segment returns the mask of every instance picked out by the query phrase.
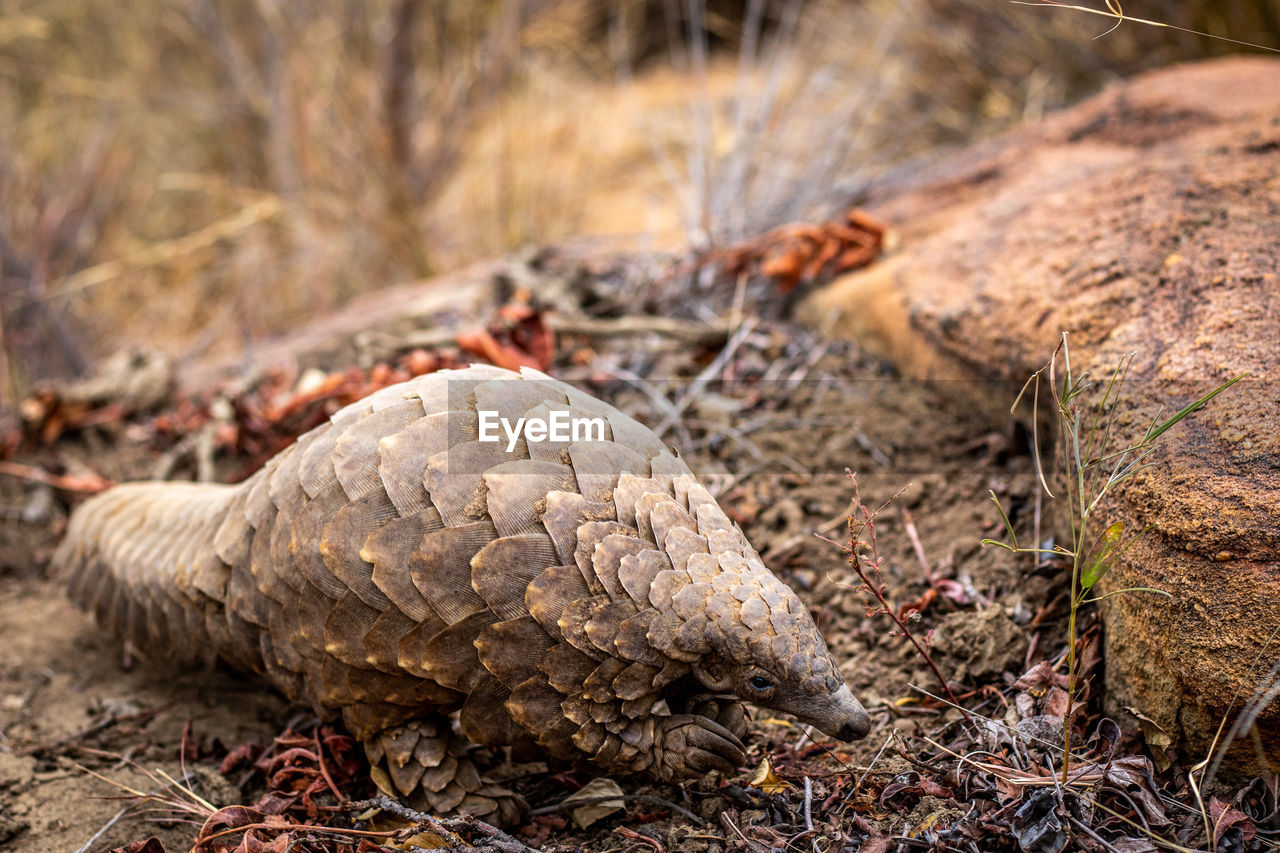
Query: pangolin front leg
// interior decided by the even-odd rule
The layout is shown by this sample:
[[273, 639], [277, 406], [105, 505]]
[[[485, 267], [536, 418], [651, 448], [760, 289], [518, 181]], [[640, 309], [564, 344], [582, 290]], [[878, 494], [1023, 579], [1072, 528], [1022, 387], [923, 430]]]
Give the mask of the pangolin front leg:
[[648, 768], [651, 775], [662, 781], [680, 781], [713, 771], [729, 775], [742, 765], [745, 758], [745, 750], [739, 735], [712, 718], [694, 714], [675, 714], [661, 719], [652, 762]]
[[[265, 677], [291, 698], [307, 701], [325, 718], [340, 717], [369, 750], [383, 788], [401, 795], [419, 769], [418, 789], [440, 784], [447, 764], [419, 761], [416, 750], [460, 758], [441, 726], [449, 716], [469, 742], [497, 748], [528, 741], [555, 758], [590, 761], [611, 773], [637, 772], [672, 781], [742, 764], [743, 702], [794, 715], [829, 735], [850, 740], [865, 735], [870, 719], [844, 683], [805, 606], [773, 573], [677, 455], [643, 425], [572, 387], [539, 374], [480, 367], [436, 373], [385, 389], [336, 413], [238, 486], [156, 483], [120, 485], [77, 509], [55, 560], [68, 577], [71, 596], [146, 655], [177, 660], [213, 659]], [[483, 781], [455, 804], [436, 795], [434, 809], [462, 808], [467, 795], [483, 796]]]

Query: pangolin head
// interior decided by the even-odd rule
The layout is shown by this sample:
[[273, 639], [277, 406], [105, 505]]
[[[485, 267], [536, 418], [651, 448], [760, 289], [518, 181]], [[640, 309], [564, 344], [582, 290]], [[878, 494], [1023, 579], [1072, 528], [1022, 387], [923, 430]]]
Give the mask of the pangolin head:
[[788, 713], [832, 737], [847, 741], [863, 738], [870, 729], [870, 716], [845, 684], [823, 638], [808, 611], [793, 591], [770, 572], [752, 552], [739, 571], [721, 575], [711, 584], [718, 588], [706, 599], [705, 652], [691, 665], [695, 675], [709, 690], [731, 694], [758, 707]]

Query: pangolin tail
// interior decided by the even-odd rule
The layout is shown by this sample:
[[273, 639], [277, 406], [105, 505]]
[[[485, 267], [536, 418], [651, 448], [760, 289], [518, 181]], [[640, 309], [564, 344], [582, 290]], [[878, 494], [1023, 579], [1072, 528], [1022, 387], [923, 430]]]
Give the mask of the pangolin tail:
[[241, 639], [230, 635], [226, 602], [230, 570], [215, 549], [215, 538], [240, 488], [226, 485], [166, 482], [140, 482], [119, 485], [93, 498], [72, 515], [67, 534], [54, 555], [54, 568], [67, 583], [71, 599], [143, 654], [182, 663], [203, 659], [209, 662], [219, 656], [253, 668], [254, 651], [245, 643], [257, 633]]

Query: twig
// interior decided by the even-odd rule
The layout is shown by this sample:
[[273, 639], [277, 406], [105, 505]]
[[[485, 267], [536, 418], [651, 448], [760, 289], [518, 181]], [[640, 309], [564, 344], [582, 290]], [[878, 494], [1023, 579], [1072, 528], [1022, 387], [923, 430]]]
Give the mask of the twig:
[[491, 847], [495, 848], [499, 853], [537, 853], [533, 849], [513, 838], [501, 830], [471, 815], [464, 814], [454, 818], [450, 818], [439, 821], [456, 834], [460, 831], [471, 833], [477, 833], [489, 839]]
[[[194, 814], [205, 820], [216, 812], [215, 808], [188, 788], [183, 788], [176, 780], [159, 770], [152, 773], [131, 760], [121, 757], [128, 765], [139, 771], [154, 782], [158, 783], [158, 787], [149, 792], [140, 791], [116, 780], [111, 779], [76, 762], [70, 764], [76, 769], [128, 794], [142, 802], [154, 801], [162, 804], [174, 813]], [[175, 799], [157, 795], [169, 788], [175, 788], [180, 793], [187, 796], [192, 802]], [[87, 752], [111, 755], [94, 749]], [[189, 777], [184, 777], [184, 781], [189, 782]]]
[[612, 337], [652, 334], [673, 338], [682, 342], [705, 345], [724, 344], [733, 330], [726, 326], [684, 321], [676, 318], [657, 316], [627, 316], [616, 318], [599, 318], [567, 316], [551, 312], [546, 318], [553, 331], [563, 334], [575, 334], [593, 337]]
[[747, 838], [733, 821], [728, 811], [721, 811], [720, 816], [722, 824], [735, 833], [748, 850], [759, 851], [766, 853], [771, 849], [760, 843]]
[[803, 780], [804, 784], [804, 793], [803, 812], [807, 832], [814, 832], [814, 826], [812, 816], [812, 781], [810, 777], [806, 775]]
[[[729, 424], [695, 418], [681, 420], [683, 426], [701, 429], [707, 434], [697, 441], [684, 443], [684, 450], [691, 451], [708, 445], [716, 438], [727, 437], [744, 448], [762, 468], [769, 462], [759, 447], [740, 430]], [[774, 456], [774, 461], [806, 480], [811, 480], [814, 474], [792, 457], [779, 453]]]
[[81, 729], [54, 741], [29, 745], [17, 751], [16, 755], [27, 756], [32, 756], [50, 752], [61, 748], [74, 741], [87, 738], [121, 722], [124, 718], [108, 713]]
[[461, 832], [478, 833], [493, 842], [492, 846], [505, 853], [532, 853], [532, 849], [513, 838], [501, 830], [471, 815], [462, 815], [451, 818], [439, 818], [410, 808], [385, 796], [381, 795], [371, 799], [347, 802], [342, 809], [352, 812], [370, 808], [375, 808], [417, 825], [425, 826], [438, 834], [457, 835]]
[[348, 801], [339, 806], [342, 811], [355, 812], [368, 809], [377, 809], [411, 822], [429, 824], [438, 823], [437, 818], [410, 808], [395, 800], [382, 794], [374, 798], [356, 801]]
[[625, 827], [617, 827], [613, 830], [624, 837], [644, 843], [651, 847], [657, 853], [665, 853], [665, 849], [661, 843], [656, 839]]
[[1202, 37], [1280, 54], [1280, 49], [1178, 26], [1158, 21], [1125, 15], [1117, 3], [1114, 8], [1102, 10], [1050, 0], [1040, 0], [1036, 3], [1029, 0], [1010, 0], [1016, 5], [1054, 7], [1114, 18], [1117, 22], [1102, 35], [1108, 34], [1126, 21], [1153, 27], [1169, 29], [1192, 34]]
[[[688, 446], [693, 442], [678, 409], [665, 395], [657, 390], [650, 381], [618, 365], [612, 365], [603, 369], [609, 376], [620, 380], [645, 394], [656, 407], [666, 413], [665, 423], [673, 424], [680, 435], [681, 444]], [[660, 436], [665, 433], [657, 432]]]
[[911, 514], [908, 509], [903, 508], [905, 530], [912, 545], [916, 556], [922, 568], [925, 581], [931, 588], [937, 584], [926, 555]]
[[674, 412], [669, 414], [654, 428], [654, 432], [660, 436], [677, 423], [685, 410], [732, 358], [746, 337], [754, 330], [756, 323], [755, 318], [749, 318], [736, 329], [723, 348], [713, 361], [707, 365], [689, 385], [674, 405]]
[[267, 196], [249, 204], [238, 212], [177, 238], [163, 241], [133, 251], [123, 256], [80, 271], [51, 283], [48, 294], [27, 302], [45, 301], [71, 295], [120, 277], [133, 270], [155, 266], [206, 248], [279, 215], [285, 208], [283, 202], [275, 196]]
[[[863, 503], [855, 474], [847, 468], [846, 473], [854, 487], [855, 514], [849, 517], [850, 541], [846, 549], [849, 554], [848, 562], [857, 574], [863, 585], [878, 601], [881, 609], [896, 625], [901, 635], [907, 639], [930, 668], [948, 698], [961, 713], [967, 722], [974, 722], [969, 714], [961, 705], [934, 661], [928, 649], [911, 631], [904, 620], [890, 605], [885, 597], [879, 570], [884, 560], [878, 553], [875, 532], [874, 519], [884, 505], [873, 512]], [[857, 513], [861, 513], [860, 529], [854, 530], [858, 523]], [[862, 531], [868, 532], [866, 541], [859, 538]], [[872, 610], [868, 615], [874, 615], [876, 611]]]
[[[209, 811], [217, 811], [216, 807], [206, 799], [196, 794], [191, 785], [192, 775], [184, 771], [182, 775], [182, 782], [177, 781], [161, 768], [156, 768], [152, 774], [153, 778], [157, 776], [165, 781], [179, 792], [193, 801], [197, 806]], [[128, 764], [136, 764], [129, 760]]]
[[74, 853], [86, 853], [100, 837], [101, 837], [125, 815], [134, 808], [133, 804], [121, 809], [90, 838], [79, 848]]
[[870, 455], [875, 462], [885, 468], [893, 468], [892, 459], [882, 450], [872, 442], [868, 436], [862, 431], [858, 430], [854, 434], [855, 441]]
[[80, 475], [71, 474], [63, 475], [55, 475], [41, 469], [15, 462], [0, 460], [0, 473], [48, 485], [66, 491], [92, 493], [98, 493], [110, 487], [113, 483], [92, 472]]
[[215, 481], [214, 457], [216, 449], [216, 438], [218, 423], [210, 422], [204, 425], [197, 434], [195, 453], [197, 481], [203, 483], [210, 483]]
[[[193, 726], [191, 718], [188, 717], [184, 724], [181, 734], [179, 756], [179, 766], [180, 774], [184, 780], [189, 778], [185, 762], [185, 757], [189, 741], [193, 738]], [[193, 759], [196, 755], [196, 751], [193, 743]]]
[[203, 835], [198, 838], [196, 849], [216, 839], [254, 830], [267, 830], [275, 832], [304, 830], [313, 833], [366, 838], [393, 838], [404, 830], [374, 831], [322, 826], [313, 824], [293, 823], [276, 823], [258, 822], [233, 827], [208, 835]]
[[884, 752], [893, 740], [894, 733], [892, 730], [884, 743], [873, 758], [871, 762], [866, 768], [855, 784], [849, 795], [850, 798], [859, 790], [869, 774], [877, 763], [878, 763]]
[[324, 750], [320, 737], [320, 730], [318, 726], [313, 732], [313, 737], [316, 749], [317, 763], [321, 774], [324, 780], [337, 799], [340, 806], [348, 802], [347, 796], [338, 788], [330, 774], [325, 763], [323, 754]]

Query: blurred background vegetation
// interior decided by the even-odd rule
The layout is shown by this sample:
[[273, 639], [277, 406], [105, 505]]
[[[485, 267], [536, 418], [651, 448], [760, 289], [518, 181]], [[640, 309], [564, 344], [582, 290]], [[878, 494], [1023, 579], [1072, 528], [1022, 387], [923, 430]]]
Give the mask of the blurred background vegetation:
[[[2, 0], [0, 21], [0, 402], [22, 394], [39, 378], [78, 374], [100, 356], [130, 341], [146, 341], [181, 359], [259, 339], [374, 288], [430, 275], [513, 249], [587, 235], [627, 236], [630, 245], [675, 249], [723, 244], [795, 218], [824, 216], [844, 205], [876, 173], [1030, 119], [1143, 69], [1247, 49], [1172, 30], [1127, 24], [1102, 38], [1108, 20], [1071, 11], [988, 0], [145, 0], [112, 4], [70, 0]], [[1271, 0], [1126, 3], [1125, 13], [1268, 46], [1280, 46], [1280, 3]]]

